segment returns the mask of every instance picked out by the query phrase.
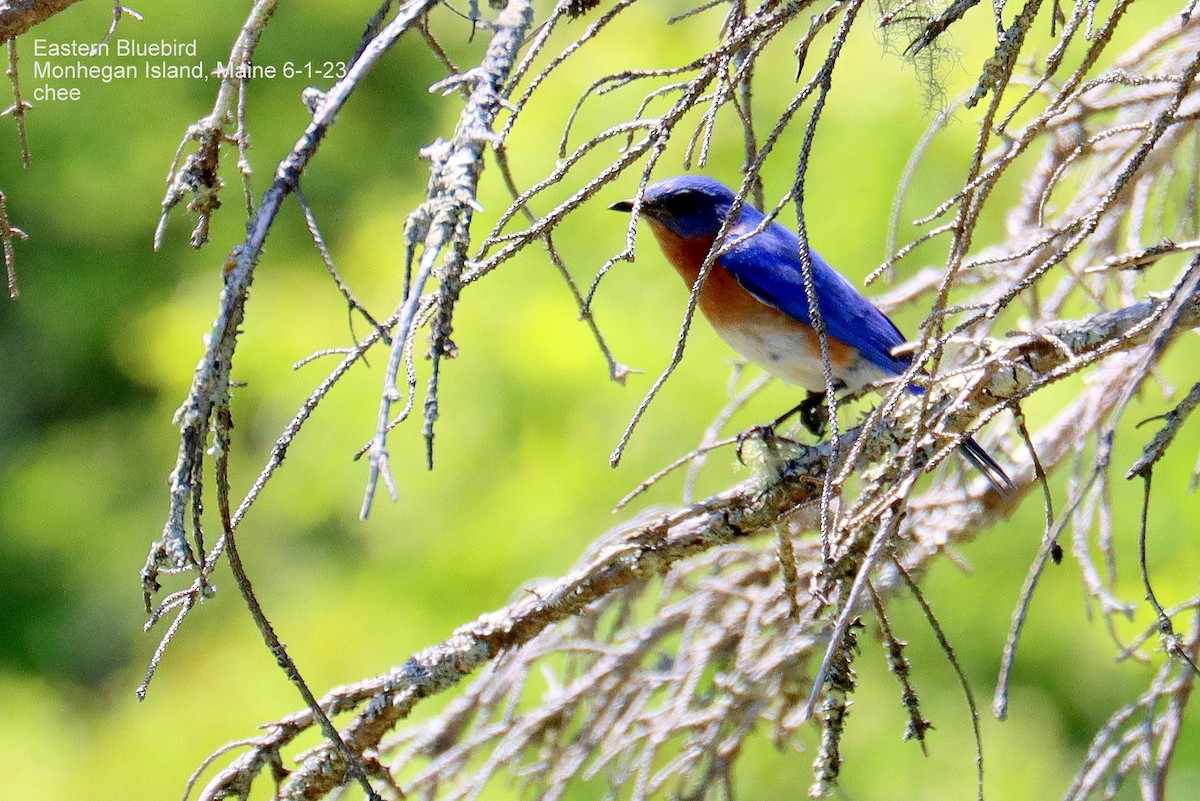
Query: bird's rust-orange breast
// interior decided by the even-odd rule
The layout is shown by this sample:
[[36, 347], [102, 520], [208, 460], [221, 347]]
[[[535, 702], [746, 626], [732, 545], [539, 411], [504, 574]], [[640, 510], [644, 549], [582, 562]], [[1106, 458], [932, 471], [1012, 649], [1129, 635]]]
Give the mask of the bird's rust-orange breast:
[[[808, 325], [754, 297], [718, 262], [713, 266], [700, 290], [698, 302], [702, 312], [719, 334], [733, 345], [733, 340], [761, 339], [773, 334], [773, 338], [785, 338], [794, 342], [797, 356], [820, 359], [820, 345], [815, 331]], [[704, 260], [712, 245], [712, 237], [683, 238], [655, 220], [650, 220], [651, 227], [665, 256], [690, 288], [694, 285]], [[836, 339], [830, 337], [830, 361], [835, 370], [847, 369], [857, 361], [857, 354], [851, 347]], [[743, 353], [775, 373], [773, 361], [755, 358], [759, 354]]]

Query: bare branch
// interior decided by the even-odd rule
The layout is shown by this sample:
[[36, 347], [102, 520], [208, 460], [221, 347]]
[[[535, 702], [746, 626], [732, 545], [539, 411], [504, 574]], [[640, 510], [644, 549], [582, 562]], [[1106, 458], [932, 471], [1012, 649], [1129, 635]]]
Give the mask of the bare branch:
[[161, 539], [153, 543], [141, 576], [149, 612], [151, 594], [159, 588], [157, 577], [164, 570], [176, 570], [196, 563], [187, 538], [187, 514], [203, 464], [214, 409], [228, 400], [233, 356], [254, 270], [276, 215], [343, 105], [366, 73], [393, 44], [436, 0], [411, 0], [377, 36], [341, 80], [328, 91], [308, 128], [278, 167], [274, 183], [266, 193], [252, 221], [245, 241], [234, 249], [226, 263], [220, 309], [194, 377], [189, 395], [175, 416], [182, 434], [178, 460], [169, 480], [170, 506]]
[[[595, 620], [595, 611], [584, 619], [576, 616], [592, 605], [608, 606], [621, 598], [620, 588], [631, 588], [703, 554], [728, 545], [739, 549], [723, 564], [744, 566], [757, 550], [749, 547], [749, 539], [774, 530], [782, 519], [795, 532], [817, 525], [821, 479], [829, 468], [830, 446], [798, 447], [798, 454], [767, 475], [686, 507], [657, 514], [638, 524], [613, 533], [566, 578], [534, 589], [526, 598], [459, 629], [447, 641], [417, 654], [393, 672], [333, 691], [319, 702], [329, 716], [367, 703], [366, 708], [341, 730], [344, 741], [358, 754], [381, 746], [382, 739], [423, 698], [442, 692], [501, 654], [509, 654], [508, 671], [525, 671], [547, 648], [568, 647], [575, 635], [563, 631], [566, 641], [557, 646], [547, 643], [531, 648], [535, 638], [550, 635], [568, 621]], [[1019, 495], [998, 505], [982, 482], [961, 491], [953, 502], [941, 495], [935, 506], [914, 502], [894, 542], [911, 541], [902, 560], [906, 570], [916, 569], [946, 546], [936, 531], [958, 539], [968, 539], [1018, 502]], [[1143, 343], [1164, 301], [1149, 301], [1074, 323], [1058, 324], [1052, 334], [1084, 354], [1099, 350], [1129, 350]], [[201, 799], [217, 799], [243, 788], [299, 734], [314, 724], [310, 712], [301, 711], [270, 725], [255, 746], [211, 780]], [[325, 744], [310, 753], [285, 782], [281, 799], [319, 799], [343, 779], [345, 767], [337, 748]], [[1065, 353], [1030, 335], [1012, 342], [1004, 356], [1005, 363], [1025, 365], [1029, 377], [1068, 363]], [[1078, 418], [1081, 409], [1100, 405], [1093, 394], [1063, 412], [1063, 422], [1039, 434], [1036, 447], [1047, 470], [1060, 463], [1069, 450], [1070, 435], [1061, 436]], [[997, 371], [971, 398], [962, 399], [962, 408], [980, 410], [1019, 393], [1026, 382], [1021, 373]], [[862, 457], [873, 462], [902, 447], [910, 433], [898, 423], [872, 435]], [[762, 612], [777, 622], [792, 619], [772, 582], [774, 559], [768, 554], [758, 581], [773, 600]], [[817, 639], [802, 639], [793, 631], [785, 660], [791, 671], [817, 654]], [[811, 540], [797, 544], [801, 577], [815, 577], [820, 569], [819, 546]], [[1032, 465], [1015, 465], [1013, 478], [1024, 492], [1034, 479]], [[1200, 325], [1200, 298], [1193, 298], [1180, 325]], [[799, 697], [791, 714], [778, 719], [791, 730], [804, 720]], [[900, 588], [885, 571], [873, 585], [882, 596]], [[947, 529], [927, 518], [929, 514], [954, 520]], [[809, 596], [805, 616], [816, 610], [817, 598]], [[456, 730], [453, 711], [442, 722]], [[745, 636], [764, 637], [761, 628], [752, 628]], [[842, 436], [848, 440], [859, 436], [853, 429]], [[790, 638], [773, 634], [775, 645]], [[643, 635], [627, 632], [633, 643]], [[727, 634], [743, 629], [721, 627]], [[484, 686], [495, 686], [494, 674]]]
[[24, 33], [43, 21], [75, 4], [79, 0], [4, 0], [0, 5], [0, 42], [7, 42]]
[[425, 285], [445, 249], [446, 253], [438, 273], [440, 287], [430, 351], [434, 363], [425, 409], [425, 431], [428, 465], [432, 468], [433, 423], [437, 416], [437, 373], [442, 357], [455, 355], [451, 339], [453, 309], [462, 287], [469, 239], [468, 231], [474, 210], [480, 207], [476, 197], [485, 146], [498, 141], [492, 127], [505, 97], [504, 87], [533, 14], [528, 0], [511, 0], [496, 22], [496, 30], [482, 65], [466, 77], [474, 86], [452, 140], [435, 142], [424, 151], [432, 163], [427, 199], [408, 219], [421, 221], [406, 228], [407, 247], [411, 254], [419, 240], [423, 250], [417, 274], [403, 301], [387, 367], [376, 429], [368, 454], [370, 471], [360, 517], [368, 516], [379, 478], [389, 472], [386, 442], [392, 404], [401, 398], [396, 382], [403, 351], [415, 330], [413, 325]]
[[[212, 214], [220, 207], [219, 192], [223, 185], [219, 175], [220, 148], [228, 139], [238, 146], [240, 171], [249, 197], [248, 133], [245, 129], [244, 92], [246, 77], [261, 35], [278, 6], [278, 0], [256, 0], [240, 30], [227, 62], [217, 68], [221, 84], [211, 113], [189, 128], [179, 146], [167, 177], [167, 192], [161, 203], [162, 210], [153, 241], [156, 250], [161, 246], [170, 211], [186, 197], [192, 196], [187, 209], [197, 213], [198, 219], [191, 238], [192, 247], [199, 248], [207, 243]], [[184, 150], [192, 142], [197, 143], [197, 152], [188, 156], [181, 164]], [[237, 128], [233, 135], [226, 133], [226, 128], [236, 120]]]
[[[929, 565], [1008, 514], [1038, 486], [1046, 516], [1043, 541], [1014, 612], [994, 707], [1001, 717], [1020, 639], [1044, 565], [1059, 558], [1068, 525], [1089, 608], [1098, 608], [1123, 655], [1141, 657], [1154, 632], [1122, 644], [1114, 620], [1136, 608], [1117, 594], [1115, 524], [1109, 496], [1113, 446], [1135, 393], [1153, 384], [1168, 343], [1200, 323], [1200, 261], [1183, 264], [1200, 243], [1200, 133], [1200, 23], [1171, 18], [1119, 57], [1106, 56], [1132, 0], [1109, 4], [1027, 0], [1014, 9], [964, 106], [988, 99], [961, 183], [874, 272], [895, 277], [923, 242], [943, 243], [946, 258], [922, 265], [880, 302], [886, 307], [920, 301], [925, 311], [910, 372], [881, 390], [885, 399], [854, 426], [826, 375], [833, 438], [814, 448], [782, 440], [761, 450], [754, 480], [608, 533], [568, 577], [532, 588], [527, 598], [479, 619], [385, 675], [337, 690], [273, 725], [208, 785], [204, 799], [246, 794], [265, 767], [280, 781], [283, 799], [317, 799], [344, 785], [355, 763], [381, 788], [427, 797], [474, 799], [502, 771], [512, 771], [538, 798], [559, 799], [571, 783], [604, 775], [632, 799], [719, 797], [728, 786], [740, 747], [754, 731], [769, 726], [776, 746], [790, 748], [814, 711], [822, 727], [812, 792], [830, 794], [838, 774], [860, 617], [872, 609], [880, 621], [914, 738], [927, 728], [886, 604], [910, 586], [964, 687], [975, 733], [980, 798], [984, 782], [978, 710], [950, 644], [915, 582]], [[462, 290], [531, 247], [546, 247], [616, 379], [624, 376], [590, 316], [598, 287], [612, 266], [635, 258], [635, 229], [646, 184], [670, 153], [704, 166], [727, 122], [734, 125], [745, 174], [733, 212], [753, 197], [770, 225], [793, 203], [805, 245], [808, 161], [837, 63], [861, 2], [702, 3], [679, 18], [712, 10], [716, 44], [689, 62], [585, 77], [576, 102], [562, 104], [559, 158], [549, 148], [524, 184], [514, 173], [525, 124], [550, 77], [613, 34], [637, 0], [618, 1], [569, 32], [564, 18], [591, 10], [587, 2], [558, 2], [537, 28], [527, 0], [514, 0], [492, 21], [473, 3], [469, 19], [493, 37], [480, 67], [457, 69], [423, 14], [432, 4], [414, 0], [395, 11], [386, 2], [368, 25], [369, 41], [350, 71], [356, 76], [402, 31], [414, 25], [451, 77], [434, 86], [467, 101], [453, 136], [425, 148], [432, 165], [427, 198], [407, 219], [403, 289], [393, 314], [345, 356], [295, 416], [236, 513], [222, 499], [223, 423], [212, 415], [226, 406], [234, 345], [249, 282], [269, 226], [358, 77], [310, 97], [315, 118], [255, 214], [251, 234], [229, 260], [222, 309], [180, 420], [183, 443], [172, 481], [172, 515], [146, 566], [147, 598], [160, 574], [195, 570], [193, 585], [160, 601], [151, 622], [175, 614], [162, 648], [200, 597], [240, 518], [274, 473], [304, 421], [365, 350], [391, 333], [391, 354], [375, 428], [364, 514], [379, 480], [390, 486], [386, 434], [417, 405], [416, 339], [428, 323], [431, 368], [425, 384], [423, 426], [430, 463], [443, 357], [455, 356], [454, 315]], [[1145, 796], [1160, 798], [1193, 678], [1180, 670], [1194, 659], [1196, 629], [1173, 633], [1190, 600], [1166, 609], [1156, 603], [1158, 628], [1174, 661], [1130, 712], [1114, 715], [1073, 795], [1137, 775]], [[555, 246], [559, 227], [631, 167], [640, 176], [623, 248], [600, 265], [586, 294]], [[930, 473], [973, 435], [1002, 455], [1019, 489], [1007, 498], [989, 492], [984, 481]], [[940, 35], [970, 17], [971, 0], [940, 6], [903, 0], [890, 4], [884, 19], [919, 29], [912, 46], [936, 60]], [[798, 87], [766, 128], [753, 97], [767, 46], [795, 43]], [[618, 459], [638, 421], [683, 358], [701, 283], [729, 246], [721, 232], [694, 283], [671, 358], [638, 407], [612, 458]], [[483, 157], [490, 144], [513, 199], [473, 238]], [[224, 535], [205, 550], [202, 528], [203, 450], [214, 432]], [[763, 171], [811, 100], [793, 182], [776, 198]], [[1149, 476], [1200, 397], [1195, 390], [1173, 408], [1129, 475]], [[1084, 381], [1058, 416], [1038, 427], [1024, 418], [1024, 400], [1071, 376]], [[642, 484], [635, 493], [682, 464], [691, 464], [688, 486], [720, 438], [731, 413], [763, 383], [760, 378], [718, 415], [697, 448]], [[485, 674], [442, 712], [419, 725], [399, 726], [421, 699], [444, 691], [480, 667]], [[327, 715], [341, 730], [284, 772], [284, 750]], [[1043, 62], [1024, 68], [1039, 12], [1056, 38]], [[892, 217], [898, 226], [907, 186], [936, 168], [918, 154], [909, 163]], [[627, 99], [630, 113], [595, 125], [588, 114], [601, 99]], [[981, 246], [982, 224], [1011, 196], [1001, 235]], [[315, 243], [333, 273], [315, 211], [302, 203]], [[810, 49], [829, 43], [814, 72], [804, 74]], [[917, 148], [923, 153], [950, 117], [948, 109]], [[815, 320], [828, 369], [830, 343]], [[1067, 471], [1063, 500], [1052, 475]], [[1168, 291], [1148, 296], [1141, 277]]]

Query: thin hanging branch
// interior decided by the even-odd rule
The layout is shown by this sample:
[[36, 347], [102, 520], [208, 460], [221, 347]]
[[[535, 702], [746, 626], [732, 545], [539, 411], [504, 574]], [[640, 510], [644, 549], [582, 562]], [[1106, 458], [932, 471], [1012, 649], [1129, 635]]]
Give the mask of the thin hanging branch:
[[[503, 653], [510, 657], [479, 685], [500, 693], [485, 704], [505, 703], [497, 672], [511, 676], [502, 683], [524, 683], [516, 676], [534, 668], [540, 656], [558, 650], [575, 651], [579, 634], [574, 628], [596, 619], [601, 610], [623, 597], [619, 591], [671, 570], [707, 572], [706, 561], [690, 562], [706, 552], [733, 570], [765, 553], [758, 580], [772, 602], [761, 610], [772, 621], [793, 619], [774, 584], [778, 569], [771, 552], [752, 547], [752, 539], [772, 532], [781, 521], [797, 532], [815, 527], [819, 517], [821, 479], [829, 468], [830, 444], [798, 447], [798, 455], [762, 476], [689, 506], [664, 512], [605, 537], [575, 570], [559, 581], [541, 585], [510, 607], [488, 614], [459, 629], [443, 643], [415, 655], [394, 672], [335, 690], [320, 701], [320, 707], [335, 715], [362, 706], [362, 711], [340, 730], [346, 743], [358, 753], [380, 747], [384, 737], [424, 698], [443, 692]], [[926, 506], [917, 499], [894, 542], [911, 542], [900, 561], [910, 573], [944, 549], [946, 538], [969, 539], [1003, 513], [982, 481], [947, 496], [945, 490], [933, 490], [937, 505]], [[1074, 323], [1062, 323], [1047, 332], [1082, 356], [1096, 352], [1126, 352], [1144, 344], [1166, 301], [1149, 301]], [[987, 409], [1021, 392], [1025, 382], [1069, 364], [1066, 353], [1034, 335], [1013, 340], [996, 359], [1000, 364], [1024, 366], [1026, 379], [1001, 370], [960, 401], [963, 409]], [[272, 724], [250, 749], [213, 778], [199, 797], [204, 801], [221, 798], [239, 787], [248, 787], [261, 770], [279, 759], [281, 750], [315, 722], [305, 709]], [[466, 739], [439, 758], [433, 744], [457, 743], [465, 711], [452, 707], [445, 715], [395, 743], [427, 743], [406, 751], [405, 760], [428, 755], [442, 782], [455, 774], [470, 787], [470, 777], [456, 774], [455, 749], [466, 749], [461, 758], [495, 738], [547, 736], [532, 729], [485, 728], [483, 740]], [[343, 780], [345, 767], [336, 748], [326, 744], [309, 753], [279, 791], [288, 800], [321, 798]], [[1073, 431], [1082, 409], [1096, 409], [1107, 390], [1102, 385], [1064, 410], [1059, 420], [1034, 437], [1044, 467], [1050, 470], [1070, 454], [1075, 440]], [[776, 668], [792, 670], [821, 655], [820, 639], [772, 634], [769, 641], [787, 648]], [[913, 433], [898, 422], [871, 437], [862, 458], [895, 469], [888, 456]], [[802, 581], [816, 575], [820, 565], [820, 545], [811, 539], [797, 542]], [[1014, 464], [1011, 476], [1021, 489], [1003, 505], [1011, 510], [1035, 480], [1031, 463]], [[885, 568], [873, 586], [884, 597], [904, 588]], [[803, 724], [803, 699], [796, 697], [786, 718], [789, 729]], [[1200, 325], [1200, 296], [1189, 302], [1183, 324]], [[688, 725], [659, 709], [655, 714], [664, 726]], [[723, 632], [747, 631], [765, 638], [760, 624], [751, 629], [721, 626]], [[730, 601], [738, 599], [718, 582], [709, 589]], [[644, 649], [646, 632], [621, 634]], [[804, 619], [810, 619], [818, 600], [807, 595]], [[468, 694], [460, 703], [472, 705], [485, 703], [478, 694]], [[626, 671], [639, 666], [647, 651], [638, 650], [639, 657]], [[851, 429], [842, 438], [852, 441], [860, 432]], [[584, 766], [573, 762], [572, 775]], [[751, 659], [745, 669], [763, 663]], [[565, 704], [574, 696], [557, 696]], [[668, 612], [655, 619], [670, 621]]]
[[369, 474], [360, 516], [365, 518], [369, 513], [379, 479], [385, 479], [394, 498], [397, 494], [389, 474], [387, 441], [392, 405], [403, 397], [396, 384], [403, 350], [415, 331], [414, 324], [426, 282], [437, 272], [439, 287], [430, 353], [433, 360], [433, 372], [427, 393], [424, 430], [427, 443], [427, 461], [432, 469], [433, 424], [437, 417], [437, 371], [443, 357], [454, 354], [451, 335], [453, 310], [463, 284], [472, 215], [480, 206], [476, 198], [485, 148], [498, 140], [492, 128], [505, 100], [504, 87], [533, 16], [528, 0], [511, 0], [496, 22], [492, 41], [480, 66], [466, 75], [453, 77], [453, 83], [473, 86], [452, 139], [433, 143], [422, 152], [432, 163], [426, 201], [410, 215], [406, 233], [406, 248], [411, 255], [419, 243], [422, 249], [416, 276], [402, 301], [385, 378], [375, 436], [368, 451]]
[[196, 482], [202, 473], [215, 408], [228, 402], [233, 357], [253, 274], [275, 217], [328, 130], [362, 78], [436, 0], [414, 0], [400, 9], [395, 18], [376, 36], [347, 73], [325, 95], [310, 124], [287, 157], [278, 166], [272, 187], [266, 191], [252, 220], [245, 240], [233, 249], [226, 263], [220, 308], [202, 358], [198, 364], [188, 397], [175, 415], [182, 435], [178, 459], [169, 479], [170, 504], [161, 539], [153, 543], [141, 576], [149, 612], [151, 594], [159, 589], [158, 575], [165, 571], [177, 571], [197, 564], [188, 540], [188, 521]]
[[[509, 769], [541, 798], [602, 775], [635, 798], [719, 796], [745, 740], [763, 727], [786, 749], [815, 708], [825, 720], [813, 791], [834, 792], [855, 658], [857, 618], [872, 608], [886, 621], [886, 604], [936, 559], [1009, 513], [1037, 482], [1047, 514], [1044, 544], [1015, 614], [1004, 665], [1008, 677], [1042, 564], [1056, 557], [1068, 526], [1087, 592], [1108, 623], [1133, 609], [1115, 590], [1115, 540], [1108, 477], [1113, 445], [1134, 393], [1151, 384], [1167, 344], [1200, 322], [1194, 265], [1181, 266], [1199, 239], [1195, 161], [1200, 158], [1199, 25], [1184, 9], [1119, 57], [1107, 55], [1131, 0], [1106, 7], [1080, 0], [1064, 15], [1059, 2], [992, 3], [999, 40], [963, 106], [986, 100], [978, 137], [958, 189], [916, 221], [920, 230], [873, 274], [897, 276], [922, 243], [943, 243], [946, 258], [918, 268], [883, 300], [926, 308], [910, 370], [866, 417], [838, 436], [838, 401], [829, 393], [835, 437], [818, 447], [786, 445], [764, 459], [754, 480], [607, 535], [568, 577], [539, 586], [519, 602], [475, 621], [386, 675], [332, 691], [317, 707], [341, 725], [340, 734], [305, 754], [278, 791], [285, 800], [322, 798], [348, 779], [347, 753], [366, 755], [364, 766], [386, 788], [403, 770], [408, 794], [469, 799]], [[421, 417], [431, 462], [442, 358], [455, 355], [453, 316], [462, 291], [518, 255], [545, 246], [589, 325], [598, 287], [612, 266], [635, 257], [635, 225], [645, 186], [679, 150], [685, 164], [708, 164], [725, 125], [736, 125], [745, 173], [736, 204], [752, 197], [771, 223], [796, 202], [804, 242], [807, 155], [832, 92], [831, 75], [860, 3], [727, 3], [710, 51], [684, 64], [638, 68], [596, 77], [562, 115], [561, 154], [545, 153], [541, 177], [523, 185], [512, 172], [530, 105], [550, 77], [617, 34], [636, 0], [598, 8], [582, 31], [561, 19], [591, 12], [588, 3], [559, 2], [534, 29], [535, 12], [525, 0], [514, 0], [492, 21], [472, 4], [470, 20], [492, 34], [486, 58], [435, 86], [467, 102], [453, 136], [425, 148], [432, 167], [427, 199], [407, 219], [403, 289], [394, 313], [348, 352], [298, 412], [224, 532], [232, 532], [278, 467], [301, 425], [368, 348], [390, 336], [391, 355], [369, 457], [365, 515], [379, 480], [391, 486], [386, 433], [417, 406], [417, 335], [428, 323], [431, 361]], [[415, 26], [441, 64], [454, 65], [424, 14], [434, 3], [381, 6], [346, 80], [310, 98], [315, 117], [258, 208], [248, 237], [228, 260], [221, 311], [180, 420], [183, 441], [172, 481], [171, 516], [144, 569], [148, 605], [159, 575], [191, 569], [193, 586], [160, 600], [151, 621], [175, 615], [161, 650], [197, 601], [228, 542], [221, 536], [205, 550], [202, 507], [205, 446], [226, 441], [232, 421], [212, 418], [227, 403], [234, 346], [252, 273], [273, 218], [358, 79], [401, 32]], [[1193, 678], [1180, 670], [1195, 654], [1195, 627], [1173, 638], [1172, 661], [1130, 713], [1115, 715], [1070, 799], [1139, 771], [1142, 787], [1162, 789]], [[557, 229], [629, 169], [640, 175], [623, 249], [603, 260], [586, 294], [554, 247]], [[208, 784], [202, 799], [245, 794], [265, 767], [281, 777], [285, 748], [317, 722], [312, 708], [272, 724]], [[1019, 491], [1000, 499], [979, 480], [927, 474], [999, 416], [994, 432]], [[910, 49], [932, 57], [943, 35], [972, 18], [970, 1], [938, 7], [910, 2], [889, 3], [883, 23], [916, 32]], [[775, 119], [762, 126], [762, 58], [774, 47], [794, 47], [798, 88]], [[1021, 415], [1021, 402], [1057, 382], [1090, 372], [1096, 376], [1056, 418], [1037, 427]], [[514, 200], [473, 237], [483, 156], [491, 145]], [[719, 236], [692, 291], [670, 361], [641, 402], [613, 458], [684, 355], [700, 284], [727, 244]], [[793, 185], [779, 197], [766, 191], [789, 127], [812, 100]], [[446, 690], [480, 667], [486, 672], [444, 711], [419, 726], [398, 726], [421, 699]], [[1131, 473], [1147, 476], [1195, 405], [1184, 399]], [[632, 113], [589, 132], [581, 108], [602, 96], [624, 96]], [[1021, 66], [1041, 21], [1057, 40], [1031, 73]], [[729, 421], [719, 415], [699, 448], [673, 464], [701, 464]], [[980, 225], [1011, 195], [1001, 236], [984, 245]], [[983, 794], [982, 747], [973, 694], [965, 687], [977, 738], [979, 795]], [[1138, 277], [1148, 273], [1169, 292], [1147, 299]], [[831, 49], [808, 76], [808, 52], [820, 40]], [[1067, 473], [1065, 503], [1053, 503], [1054, 472]], [[914, 155], [905, 186], [933, 167]], [[953, 660], [930, 604], [920, 599], [930, 625]], [[244, 93], [237, 89], [238, 145], [244, 143]], [[613, 379], [625, 376], [595, 330]], [[537, 702], [528, 698], [533, 675], [549, 687]], [[1064, 324], [1064, 310], [1081, 308], [1094, 316]], [[1196, 607], [1186, 602], [1159, 612], [1168, 620]], [[944, 127], [949, 111], [935, 122], [921, 152]], [[723, 6], [704, 2], [681, 19]], [[907, 705], [910, 728], [925, 720]], [[1016, 412], [1019, 442], [1006, 418]], [[803, 535], [820, 525], [820, 543]], [[902, 190], [893, 217], [904, 215]]]

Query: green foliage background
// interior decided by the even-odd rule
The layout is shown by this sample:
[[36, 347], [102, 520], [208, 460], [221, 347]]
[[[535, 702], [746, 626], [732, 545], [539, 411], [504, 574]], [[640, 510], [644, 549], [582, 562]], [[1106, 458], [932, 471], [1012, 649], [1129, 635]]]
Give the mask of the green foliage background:
[[[22, 171], [11, 119], [0, 127], [0, 179], [13, 223], [31, 235], [17, 246], [21, 300], [0, 306], [0, 756], [6, 797], [28, 799], [174, 798], [204, 755], [302, 703], [267, 653], [224, 570], [216, 597], [194, 613], [169, 652], [144, 703], [132, 695], [161, 632], [144, 633], [138, 570], [165, 517], [165, 482], [178, 445], [170, 417], [185, 393], [216, 307], [222, 261], [241, 236], [244, 217], [231, 151], [225, 151], [225, 192], [209, 248], [195, 253], [186, 246], [191, 220], [176, 211], [160, 253], [149, 248], [168, 166], [184, 129], [211, 108], [216, 82], [145, 80], [123, 82], [79, 81], [81, 101], [37, 103], [28, 118], [33, 167]], [[645, 420], [617, 471], [606, 460], [641, 395], [669, 357], [687, 294], [647, 241], [636, 263], [619, 265], [599, 290], [595, 313], [619, 359], [646, 372], [616, 386], [548, 260], [533, 248], [463, 295], [455, 338], [462, 355], [444, 368], [435, 471], [425, 472], [418, 424], [400, 427], [391, 444], [400, 502], [378, 502], [368, 523], [357, 519], [366, 466], [350, 459], [374, 428], [383, 354], [344, 381], [291, 449], [284, 468], [242, 526], [241, 546], [261, 599], [315, 691], [388, 669], [477, 615], [505, 604], [531, 578], [561, 575], [594, 536], [619, 521], [609, 510], [639, 480], [691, 447], [726, 397], [731, 354], [703, 325], [694, 330], [685, 362]], [[410, 37], [359, 89], [303, 181], [341, 271], [372, 312], [385, 317], [400, 294], [403, 216], [423, 197], [427, 172], [417, 148], [451, 131], [461, 100], [425, 91], [445, 74], [420, 41]], [[1103, 622], [1090, 620], [1070, 557], [1044, 578], [1019, 655], [1010, 721], [983, 720], [989, 789], [992, 798], [1052, 798], [1062, 794], [1096, 728], [1144, 688], [1154, 666], [1115, 662]], [[810, 232], [827, 258], [858, 279], [883, 260], [887, 216], [902, 165], [931, 118], [918, 76], [863, 25], [851, 38], [817, 143], [808, 184]], [[289, 367], [314, 350], [350, 344], [345, 308], [309, 243], [297, 205], [288, 203], [257, 273], [236, 365], [234, 489], [249, 485], [276, 436], [331, 364]], [[927, 758], [901, 739], [904, 713], [877, 644], [867, 636], [842, 779], [854, 799], [973, 798], [973, 750], [966, 710], [952, 673], [911, 603], [895, 603], [899, 635], [911, 641], [917, 688], [935, 725]], [[1041, 535], [1042, 511], [1032, 496], [1014, 520], [964, 550], [971, 574], [943, 562], [925, 585], [986, 711], [1013, 602]], [[603, 70], [677, 64], [708, 47], [718, 23], [713, 11], [665, 29], [661, 22], [683, 5], [645, 3], [620, 30], [554, 79], [510, 140], [517, 178], [531, 182], [550, 170], [565, 107]], [[1195, 594], [1198, 502], [1185, 491], [1198, 441], [1193, 425], [1157, 474], [1150, 562], [1165, 604]], [[262, 42], [258, 64], [345, 59], [374, 7], [305, 1], [283, 4]], [[118, 37], [194, 41], [207, 64], [226, 57], [247, 5], [223, 0], [189, 5], [145, 0]], [[256, 197], [306, 121], [299, 93], [309, 81], [278, 78], [251, 85], [249, 111]], [[569, 222], [556, 241], [583, 283], [623, 241], [624, 221], [603, 208], [622, 195], [605, 193]], [[963, 112], [936, 146], [913, 192], [908, 218], [924, 213], [952, 191], [965, 172], [976, 117]], [[740, 786], [747, 798], [797, 798], [808, 785], [811, 754], [778, 754], [764, 744], [744, 757]], [[98, 41], [108, 24], [108, 3], [81, 3], [21, 40], [23, 92], [35, 90], [32, 39]], [[948, 97], [972, 85], [991, 31], [986, 3], [968, 16], [977, 37], [956, 40], [965, 56], [941, 62]], [[1114, 491], [1122, 549], [1120, 588], [1138, 600], [1134, 537], [1140, 487], [1120, 482]], [[434, 27], [462, 64], [480, 58], [488, 36], [442, 8]], [[785, 42], [773, 77], [761, 75], [756, 109], [766, 121], [792, 96], [794, 68]], [[1171, 792], [1177, 800], [1200, 794], [1200, 738], [1194, 723], [1185, 731]], [[725, 116], [706, 172], [734, 183], [741, 154], [740, 129]], [[631, 113], [632, 96], [617, 93], [587, 105], [578, 130], [596, 130]], [[738, 427], [768, 418], [795, 396], [776, 385], [734, 422]], [[478, 233], [507, 204], [496, 171], [488, 167]], [[700, 491], [714, 491], [742, 477], [722, 452], [704, 476]], [[776, 159], [775, 192], [790, 183], [800, 135], [797, 127]], [[1195, 379], [1190, 334], [1172, 356], [1175, 382]], [[1032, 404], [1033, 420], [1045, 420], [1066, 402], [1065, 385]], [[1148, 433], [1125, 431], [1115, 464], [1127, 465]], [[651, 492], [647, 503], [677, 502], [677, 478]], [[1169, 408], [1155, 391], [1142, 399], [1141, 418]], [[901, 265], [903, 271], [939, 262], [934, 248]], [[680, 150], [671, 151], [658, 174], [680, 172]], [[911, 308], [897, 322], [911, 330], [923, 314]], [[999, 206], [987, 232], [1001, 233]], [[1144, 609], [1125, 636], [1148, 623]], [[1146, 29], [1134, 18], [1126, 38]]]

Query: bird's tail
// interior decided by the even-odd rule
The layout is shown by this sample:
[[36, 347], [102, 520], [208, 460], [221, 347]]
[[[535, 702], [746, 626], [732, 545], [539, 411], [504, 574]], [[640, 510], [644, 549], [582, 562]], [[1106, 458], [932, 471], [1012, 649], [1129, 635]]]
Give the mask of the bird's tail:
[[1006, 497], [1016, 490], [1016, 486], [997, 462], [972, 438], [967, 440], [960, 446], [960, 450], [963, 455], [989, 482], [999, 494]]

